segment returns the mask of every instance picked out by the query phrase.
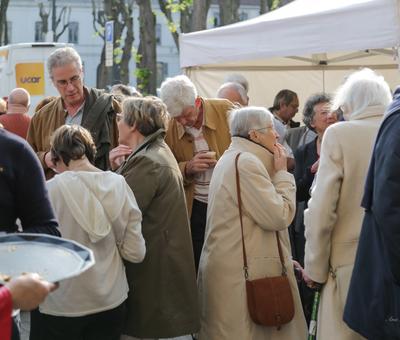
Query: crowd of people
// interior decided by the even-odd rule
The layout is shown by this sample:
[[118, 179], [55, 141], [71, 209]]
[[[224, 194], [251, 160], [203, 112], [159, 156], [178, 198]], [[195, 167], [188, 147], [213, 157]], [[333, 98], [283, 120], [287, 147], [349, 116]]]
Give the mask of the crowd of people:
[[[399, 125], [400, 95], [396, 91], [394, 99], [384, 78], [368, 68], [351, 73], [333, 96], [325, 93], [311, 94], [304, 104], [303, 126], [294, 121], [300, 103], [296, 93], [288, 89], [279, 90], [270, 109], [250, 105], [249, 84], [241, 74], [228, 76], [213, 98], [200, 97], [189, 78], [182, 75], [166, 79], [160, 87], [160, 97], [145, 96], [127, 85], [116, 85], [108, 92], [85, 86], [81, 57], [72, 47], [64, 47], [52, 53], [47, 61], [48, 73], [60, 96], [44, 99], [36, 108], [32, 118], [27, 114], [30, 104], [29, 93], [20, 87], [11, 92], [0, 119], [0, 231], [44, 233], [77, 241], [93, 251], [96, 264], [80, 276], [51, 284], [35, 274], [21, 275], [0, 288], [0, 339], [19, 339], [17, 321], [11, 317], [12, 309], [32, 310], [30, 320], [30, 340], [100, 340], [179, 339], [217, 340], [306, 339], [315, 289], [322, 289], [316, 328], [318, 340], [400, 339], [400, 256], [398, 219], [400, 211], [398, 202], [400, 139]], [[287, 276], [295, 314], [287, 323], [277, 327], [261, 325], [253, 321], [248, 308], [246, 281], [282, 275]]]

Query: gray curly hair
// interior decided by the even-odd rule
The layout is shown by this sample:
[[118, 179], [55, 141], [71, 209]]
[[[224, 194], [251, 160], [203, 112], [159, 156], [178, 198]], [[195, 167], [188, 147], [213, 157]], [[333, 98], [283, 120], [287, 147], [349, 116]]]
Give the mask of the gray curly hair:
[[303, 121], [304, 123], [309, 129], [314, 131], [314, 129], [311, 125], [315, 114], [314, 108], [317, 104], [324, 103], [330, 103], [331, 99], [330, 95], [329, 95], [325, 93], [318, 93], [309, 97], [306, 102], [303, 111]]

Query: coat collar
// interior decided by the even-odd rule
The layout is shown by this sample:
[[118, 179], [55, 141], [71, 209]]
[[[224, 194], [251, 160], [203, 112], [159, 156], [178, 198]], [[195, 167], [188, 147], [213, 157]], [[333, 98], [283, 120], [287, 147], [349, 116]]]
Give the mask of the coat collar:
[[373, 117], [382, 117], [384, 114], [386, 108], [384, 107], [386, 106], [378, 105], [372, 105], [370, 106], [369, 106], [364, 110], [360, 113], [355, 116], [354, 117], [350, 116], [349, 120], [358, 120], [367, 119]]
[[[212, 130], [216, 130], [217, 126], [217, 123], [215, 115], [211, 114], [212, 110], [210, 110], [210, 103], [205, 99], [201, 97], [199, 97], [201, 101], [201, 103], [203, 110], [203, 127], [206, 127]], [[181, 139], [184, 135], [186, 131], [185, 130], [184, 126], [182, 126], [179, 122], [175, 121], [177, 125], [178, 134], [178, 138]]]
[[160, 129], [155, 132], [154, 133], [147, 136], [145, 138], [141, 144], [132, 152], [120, 166], [116, 171], [118, 174], [122, 174], [121, 173], [126, 166], [126, 165], [130, 163], [130, 160], [143, 151], [144, 153], [147, 147], [147, 146], [157, 141], [158, 140], [164, 141], [165, 133], [165, 129], [160, 128]]
[[261, 146], [245, 138], [241, 137], [232, 137], [232, 141], [229, 150], [233, 150], [241, 152], [248, 152], [252, 154], [258, 158], [262, 162], [271, 178], [276, 172], [274, 166], [274, 162], [273, 153]]
[[165, 130], [161, 128], [160, 129], [153, 133], [145, 137], [145, 138], [142, 142], [132, 153], [129, 157], [128, 159], [134, 156], [140, 152], [144, 149], [150, 144], [151, 144], [158, 139], [163, 140], [165, 136]]

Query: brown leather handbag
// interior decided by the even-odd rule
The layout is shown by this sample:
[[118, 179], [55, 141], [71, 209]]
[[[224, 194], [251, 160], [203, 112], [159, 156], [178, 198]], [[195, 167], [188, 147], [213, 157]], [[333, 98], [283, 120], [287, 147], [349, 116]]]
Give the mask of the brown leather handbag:
[[243, 259], [244, 265], [243, 267], [246, 284], [247, 302], [249, 313], [251, 318], [256, 324], [273, 327], [277, 327], [278, 330], [285, 324], [290, 322], [294, 316], [294, 305], [293, 298], [283, 256], [278, 232], [276, 232], [276, 236], [279, 255], [282, 268], [282, 276], [268, 277], [251, 280], [249, 278], [246, 251], [244, 240], [242, 213], [242, 204], [240, 190], [240, 180], [238, 167], [239, 153], [235, 159], [237, 194], [240, 219], [242, 240]]

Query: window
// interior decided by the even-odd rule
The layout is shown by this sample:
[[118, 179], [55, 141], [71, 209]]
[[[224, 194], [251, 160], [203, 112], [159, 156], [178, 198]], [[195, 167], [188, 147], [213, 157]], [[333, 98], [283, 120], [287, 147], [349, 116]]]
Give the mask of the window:
[[156, 43], [157, 45], [161, 45], [161, 35], [162, 37], [161, 30], [161, 24], [156, 24], [155, 30], [156, 38]]
[[168, 63], [162, 62], [157, 62], [157, 87], [160, 87], [163, 81], [168, 75]]
[[78, 44], [79, 40], [79, 23], [77, 22], [69, 22], [68, 27], [68, 42], [71, 43]]
[[43, 26], [43, 22], [41, 21], [36, 21], [35, 24], [35, 34], [34, 41], [37, 42], [42, 42], [44, 41]]
[[248, 13], [244, 12], [241, 12], [239, 15], [239, 20], [242, 21], [247, 20], [248, 18]]

